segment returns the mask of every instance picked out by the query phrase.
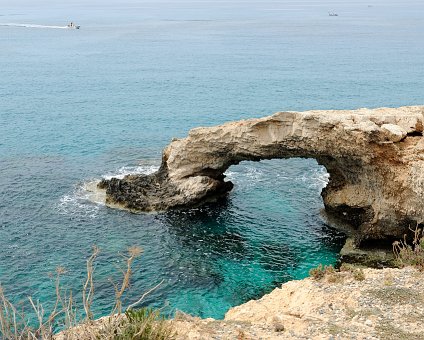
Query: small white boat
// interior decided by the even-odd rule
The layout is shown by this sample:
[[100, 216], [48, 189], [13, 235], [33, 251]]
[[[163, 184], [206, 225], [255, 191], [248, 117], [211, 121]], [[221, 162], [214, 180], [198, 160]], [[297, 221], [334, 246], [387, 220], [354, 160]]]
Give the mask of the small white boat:
[[68, 27], [66, 28], [73, 29], [80, 29], [80, 25], [76, 25], [76, 24], [72, 22], [66, 26]]
[[329, 14], [328, 12], [329, 16], [338, 16], [338, 14], [334, 12], [329, 12]]

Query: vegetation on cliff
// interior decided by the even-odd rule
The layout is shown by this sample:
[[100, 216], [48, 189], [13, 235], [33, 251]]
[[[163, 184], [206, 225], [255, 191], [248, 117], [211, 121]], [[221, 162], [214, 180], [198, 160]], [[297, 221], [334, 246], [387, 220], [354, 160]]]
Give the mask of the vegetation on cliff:
[[395, 241], [393, 244], [393, 251], [395, 255], [398, 266], [402, 267], [406, 266], [411, 265], [417, 268], [422, 271], [424, 271], [424, 229], [422, 229], [417, 226], [415, 229], [410, 229], [411, 232], [413, 232], [413, 237], [411, 242], [407, 242], [407, 235], [405, 234], [403, 239], [399, 241]]
[[[175, 334], [171, 324], [160, 315], [160, 311], [147, 308], [136, 308], [150, 292], [157, 288], [162, 282], [157, 285], [142, 295], [139, 300], [124, 309], [122, 305], [122, 297], [129, 287], [132, 271], [133, 262], [142, 254], [142, 249], [138, 247], [130, 247], [125, 256], [125, 267], [121, 268], [123, 276], [121, 282], [113, 283], [115, 294], [113, 302], [114, 306], [109, 315], [96, 320], [92, 311], [95, 289], [93, 276], [94, 272], [94, 263], [100, 251], [95, 245], [93, 251], [86, 263], [87, 269], [87, 275], [80, 294], [82, 300], [81, 304], [76, 303], [75, 294], [62, 288], [61, 283], [61, 277], [67, 271], [62, 267], [57, 267], [55, 277], [56, 300], [52, 309], [48, 312], [43, 305], [32, 297], [28, 297], [28, 303], [18, 307], [13, 304], [6, 296], [4, 289], [0, 285], [0, 338], [18, 340], [58, 339], [62, 340], [81, 339], [115, 339], [119, 340], [130, 339], [155, 339], [159, 340], [172, 339]], [[81, 314], [78, 307], [82, 305], [83, 309]], [[27, 312], [30, 307], [31, 313]]]
[[114, 284], [114, 306], [109, 315], [96, 320], [92, 310], [94, 295], [94, 264], [100, 251], [96, 246], [87, 261], [87, 275], [81, 291], [83, 312], [79, 313], [73, 292], [64, 290], [61, 285], [61, 277], [67, 271], [62, 267], [57, 267], [55, 277], [56, 300], [52, 310], [48, 313], [41, 303], [29, 296], [28, 301], [37, 322], [30, 319], [23, 309], [17, 308], [6, 297], [4, 290], [0, 286], [0, 335], [2, 339], [54, 339], [58, 340], [75, 339], [141, 339], [219, 339], [234, 338], [247, 339], [251, 338], [292, 339], [325, 335], [342, 338], [349, 338], [354, 335], [359, 338], [368, 337], [375, 339], [421, 339], [424, 335], [424, 330], [419, 321], [424, 317], [423, 301], [424, 281], [424, 231], [416, 226], [409, 240], [406, 234], [403, 239], [393, 243], [393, 251], [400, 269], [388, 268], [381, 270], [363, 268], [343, 263], [338, 270], [331, 266], [319, 266], [310, 270], [311, 278], [289, 282], [259, 300], [253, 300], [229, 310], [224, 320], [200, 319], [179, 313], [172, 322], [160, 316], [160, 311], [147, 308], [136, 308], [150, 292], [158, 287], [160, 283], [142, 295], [139, 300], [124, 309], [121, 299], [130, 285], [133, 263], [143, 253], [140, 247], [130, 247], [125, 257], [125, 266], [122, 270], [123, 277], [119, 284]]

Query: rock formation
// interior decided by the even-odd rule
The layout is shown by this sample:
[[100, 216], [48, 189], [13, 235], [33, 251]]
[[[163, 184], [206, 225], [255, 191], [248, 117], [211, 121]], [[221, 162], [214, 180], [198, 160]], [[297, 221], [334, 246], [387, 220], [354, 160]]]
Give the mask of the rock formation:
[[232, 165], [246, 160], [255, 161], [266, 159], [299, 157], [314, 158], [327, 169], [330, 176], [328, 185], [321, 193], [327, 213], [352, 226], [356, 231], [358, 243], [368, 240], [400, 238], [410, 228], [424, 222], [424, 140], [423, 135], [424, 107], [412, 107], [368, 109], [334, 111], [279, 112], [269, 117], [231, 122], [218, 126], [191, 130], [187, 138], [174, 140], [165, 148], [160, 169], [152, 175], [129, 175], [122, 179], [102, 180], [97, 187], [106, 190], [106, 203], [133, 211], [156, 211], [197, 205], [223, 196], [234, 187], [231, 182], [226, 182], [224, 172]]
[[424, 328], [421, 321], [424, 316], [423, 302], [424, 298], [424, 274], [413, 268], [397, 269], [386, 268], [382, 270], [364, 269], [361, 282], [348, 272], [336, 272], [319, 281], [308, 278], [301, 280], [288, 282], [258, 300], [252, 300], [239, 306], [231, 308], [226, 314], [224, 320], [203, 319], [182, 315], [177, 317], [174, 322], [178, 340], [233, 339], [248, 339], [287, 340], [311, 339], [315, 340], [336, 339], [377, 340], [400, 339], [416, 340], [424, 339]]

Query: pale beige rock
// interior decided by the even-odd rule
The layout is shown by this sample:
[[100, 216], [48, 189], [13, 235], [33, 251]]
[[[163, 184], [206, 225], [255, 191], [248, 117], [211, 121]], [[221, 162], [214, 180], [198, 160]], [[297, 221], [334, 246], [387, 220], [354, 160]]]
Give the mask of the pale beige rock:
[[223, 321], [210, 319], [188, 318], [184, 320], [174, 320], [179, 335], [178, 339], [296, 339], [408, 339], [413, 340], [424, 339], [424, 326], [422, 322], [424, 315], [424, 274], [412, 268], [403, 269], [364, 269], [365, 280], [358, 282], [350, 272], [336, 273], [319, 282], [310, 278], [286, 283], [258, 300], [253, 300], [231, 309], [227, 312]]
[[399, 142], [407, 136], [407, 132], [401, 127], [399, 125], [389, 124], [385, 124], [381, 125], [381, 128], [385, 134], [388, 139], [393, 142]]
[[[343, 340], [347, 339], [368, 340], [424, 340], [424, 273], [410, 267], [399, 269], [363, 269], [363, 280], [358, 281], [353, 273], [359, 269], [351, 267], [347, 271], [330, 273], [319, 281], [309, 278], [288, 282], [258, 300], [253, 300], [229, 310], [226, 314], [224, 320], [204, 319], [183, 314], [177, 315], [174, 320], [169, 321], [176, 333], [176, 340], [232, 340], [236, 339], [251, 340], [296, 340], [300, 339], [325, 340], [332, 339]], [[101, 318], [95, 321], [87, 322], [55, 335], [54, 339], [60, 340], [99, 339], [99, 334], [107, 334], [111, 336], [124, 316], [114, 315]]]

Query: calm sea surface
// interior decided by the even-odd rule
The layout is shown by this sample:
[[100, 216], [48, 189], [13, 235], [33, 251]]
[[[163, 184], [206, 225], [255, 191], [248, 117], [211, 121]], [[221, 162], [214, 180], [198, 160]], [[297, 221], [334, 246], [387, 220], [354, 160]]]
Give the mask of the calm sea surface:
[[[142, 293], [164, 279], [164, 284], [144, 301], [146, 305], [165, 306], [170, 313], [176, 309], [199, 316], [221, 318], [228, 308], [264, 294], [286, 281], [305, 277], [310, 268], [320, 263], [335, 263], [344, 236], [325, 225], [318, 216], [323, 204], [319, 193], [327, 180], [327, 172], [312, 160], [276, 160], [257, 163], [246, 162], [230, 168], [227, 175], [236, 185], [225, 202], [185, 211], [144, 215], [136, 215], [88, 202], [84, 185], [88, 182], [106, 176], [153, 171], [159, 165], [162, 148], [174, 137], [184, 137], [190, 128], [267, 115], [279, 110], [336, 109], [424, 104], [424, 6], [421, 1], [355, 1], [349, 5], [342, 1], [182, 1], [168, 2], [68, 1], [64, 6], [48, 1], [0, 1], [0, 182], [0, 281], [8, 295], [17, 302], [30, 295], [43, 301], [51, 301], [54, 295], [53, 283], [47, 274], [60, 265], [65, 267], [64, 286], [77, 292], [82, 285], [86, 259], [93, 243], [102, 248], [95, 271], [96, 297], [94, 304], [97, 316], [109, 312], [113, 290], [110, 280], [117, 282], [123, 261], [119, 254], [132, 245], [143, 246], [144, 254], [136, 263], [131, 287], [124, 304], [135, 301]], [[80, 30], [33, 26], [64, 26], [71, 20], [82, 26]], [[338, 12], [339, 17], [329, 17], [328, 11]]]

